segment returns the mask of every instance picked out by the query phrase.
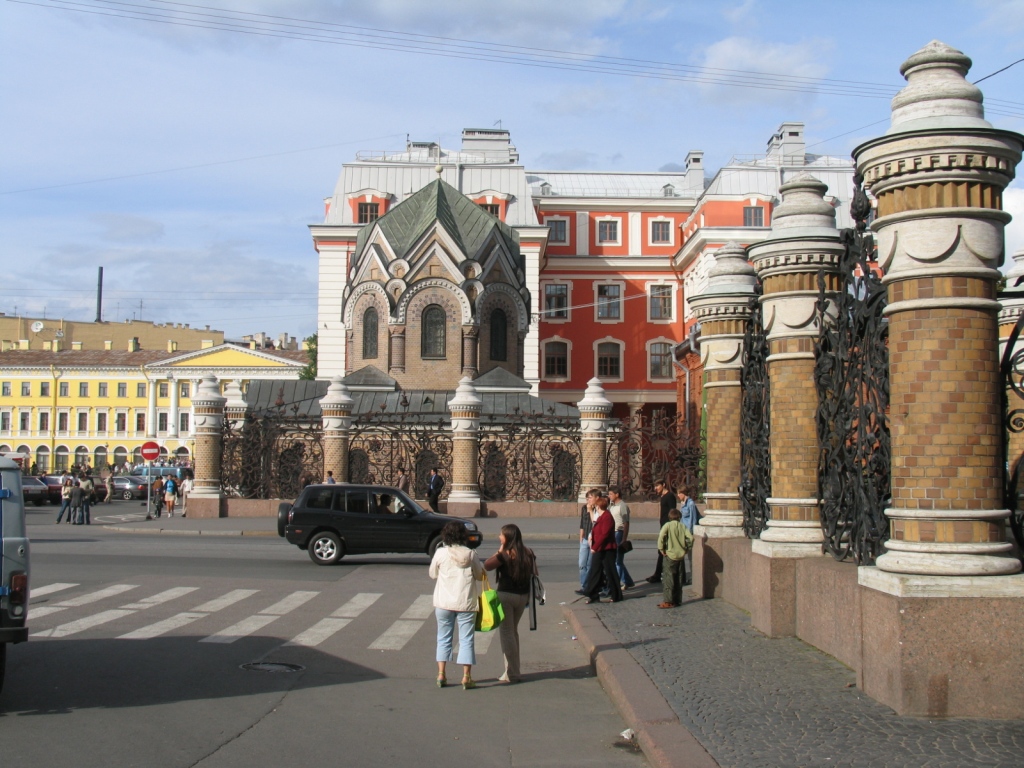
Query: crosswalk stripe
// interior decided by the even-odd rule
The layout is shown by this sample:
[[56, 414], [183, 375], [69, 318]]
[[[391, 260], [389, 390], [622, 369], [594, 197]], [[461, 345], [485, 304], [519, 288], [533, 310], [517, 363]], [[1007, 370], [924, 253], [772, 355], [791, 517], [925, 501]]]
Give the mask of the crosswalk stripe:
[[116, 639], [151, 639], [187, 625], [208, 615], [207, 613], [183, 612], [176, 615], [120, 636]]
[[251, 589], [237, 589], [231, 591], [220, 597], [203, 604], [193, 609], [195, 612], [206, 613], [213, 613], [228, 607], [259, 592], [259, 590]]
[[350, 623], [353, 619], [347, 618], [335, 618], [329, 617], [321, 620], [289, 641], [284, 645], [291, 646], [316, 647], [332, 636]]
[[425, 622], [421, 620], [410, 620], [398, 619], [388, 629], [368, 647], [372, 650], [401, 650], [423, 625]]
[[144, 598], [138, 602], [126, 604], [120, 607], [127, 609], [143, 610], [153, 606], [162, 604], [186, 595], [198, 590], [198, 587], [176, 587], [154, 595]]
[[34, 636], [39, 637], [63, 638], [132, 614], [136, 611], [120, 609], [112, 609], [61, 625], [55, 628], [38, 633]]
[[199, 642], [230, 644], [261, 629], [279, 618], [279, 616], [256, 614], [245, 619], [221, 631], [200, 640]]
[[402, 615], [399, 619], [425, 619], [434, 614], [433, 599], [433, 595], [420, 595], [414, 602]]
[[42, 606], [44, 607], [32, 608], [30, 606], [29, 613], [29, 619], [39, 619], [51, 614], [63, 611], [66, 608], [53, 606]]
[[356, 618], [364, 611], [376, 602], [383, 595], [379, 593], [358, 593], [337, 610], [330, 615], [334, 618]]
[[[72, 607], [78, 607], [102, 600], [125, 592], [138, 587], [138, 585], [132, 585], [118, 584], [104, 589], [50, 605], [29, 609], [30, 619], [39, 619], [65, 610]], [[35, 632], [36, 637], [49, 636]]]
[[263, 615], [282, 616], [299, 607], [320, 593], [313, 591], [297, 591], [279, 601], [270, 607], [259, 612]]
[[79, 586], [79, 584], [73, 583], [55, 583], [36, 588], [30, 588], [30, 598], [35, 598], [40, 597], [60, 591]]

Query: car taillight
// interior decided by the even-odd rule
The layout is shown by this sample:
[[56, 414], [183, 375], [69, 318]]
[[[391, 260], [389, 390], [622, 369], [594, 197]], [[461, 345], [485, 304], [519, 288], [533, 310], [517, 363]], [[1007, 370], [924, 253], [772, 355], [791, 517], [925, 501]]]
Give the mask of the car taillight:
[[294, 514], [294, 509], [288, 511], [288, 523], [292, 525]]
[[11, 578], [11, 585], [9, 595], [11, 605], [23, 605], [27, 602], [28, 592], [28, 576], [23, 572], [14, 572]]

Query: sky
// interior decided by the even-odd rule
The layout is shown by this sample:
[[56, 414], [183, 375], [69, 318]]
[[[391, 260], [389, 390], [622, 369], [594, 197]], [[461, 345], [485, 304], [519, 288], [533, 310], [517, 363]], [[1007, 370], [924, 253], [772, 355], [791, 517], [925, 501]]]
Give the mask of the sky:
[[[1024, 57], [1024, 0], [775, 1], [541, 0], [194, 0], [190, 3], [148, 0], [0, 0], [0, 313], [94, 320], [97, 267], [104, 267], [104, 319], [209, 325], [233, 338], [261, 331], [304, 338], [316, 329], [317, 256], [307, 227], [323, 220], [323, 199], [332, 194], [343, 164], [362, 151], [401, 150], [407, 136], [457, 149], [463, 127], [508, 128], [528, 170], [673, 171], [691, 149], [703, 149], [709, 174], [735, 156], [763, 154], [767, 140], [783, 120], [803, 121], [810, 152], [848, 157], [854, 146], [886, 131], [892, 94], [904, 84], [898, 67], [912, 53], [937, 38], [972, 57], [972, 82]], [[1024, 62], [981, 82], [989, 120], [997, 127], [1024, 133]], [[1004, 207], [1017, 217], [1007, 230], [1007, 254], [1024, 247], [1024, 183], [1018, 178], [1006, 192]]]

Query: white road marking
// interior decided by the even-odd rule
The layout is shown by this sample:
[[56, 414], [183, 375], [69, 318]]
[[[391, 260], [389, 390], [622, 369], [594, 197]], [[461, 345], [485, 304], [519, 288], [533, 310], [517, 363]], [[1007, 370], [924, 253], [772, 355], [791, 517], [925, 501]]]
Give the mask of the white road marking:
[[357, 594], [336, 611], [330, 615], [334, 618], [356, 618], [364, 611], [376, 602], [383, 595], [379, 593], [360, 593]]
[[424, 619], [428, 618], [434, 614], [433, 599], [433, 595], [420, 595], [414, 602], [402, 615], [399, 619]]
[[249, 617], [221, 631], [200, 640], [200, 642], [215, 643], [232, 643], [261, 629], [282, 616], [296, 609], [320, 593], [313, 591], [297, 591], [279, 601], [257, 614]]
[[46, 586], [35, 588], [30, 588], [30, 598], [40, 597], [60, 591], [79, 586], [79, 584], [71, 583], [55, 583]]
[[353, 621], [349, 618], [333, 618], [329, 617], [321, 620], [289, 641], [285, 646], [293, 646], [316, 647]]
[[198, 587], [176, 587], [143, 599], [135, 603], [129, 603], [120, 607], [127, 609], [143, 610], [153, 606], [168, 602], [191, 593], [198, 590]]
[[231, 591], [220, 597], [203, 604], [193, 609], [195, 612], [208, 613], [212, 613], [223, 609], [259, 592], [259, 590], [247, 589], [237, 589]]
[[141, 628], [118, 637], [117, 639], [150, 639], [182, 627], [232, 605], [257, 593], [260, 590], [238, 589], [229, 592], [217, 598], [202, 604], [189, 612], [183, 612], [169, 618]]
[[35, 608], [30, 607], [28, 612], [30, 619], [39, 619], [51, 614], [63, 611], [66, 608], [51, 606], [45, 606], [41, 607]]
[[64, 624], [36, 635], [38, 637], [60, 638], [69, 636], [118, 619], [134, 614], [134, 610], [112, 609]]
[[398, 619], [392, 626], [368, 647], [372, 650], [401, 650], [423, 625], [426, 622]]
[[138, 588], [138, 585], [117, 584], [98, 591], [60, 602], [53, 605], [29, 610], [31, 618], [38, 619], [64, 610], [73, 607], [78, 607], [102, 600]]

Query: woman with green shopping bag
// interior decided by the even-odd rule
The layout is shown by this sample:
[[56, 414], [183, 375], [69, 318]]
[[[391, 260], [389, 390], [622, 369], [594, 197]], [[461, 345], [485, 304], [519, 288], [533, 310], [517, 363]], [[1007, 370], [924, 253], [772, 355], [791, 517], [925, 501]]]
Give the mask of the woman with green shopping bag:
[[446, 524], [441, 533], [443, 546], [438, 548], [429, 566], [429, 574], [436, 582], [433, 598], [438, 629], [436, 657], [438, 668], [437, 687], [446, 687], [446, 664], [451, 658], [455, 627], [459, 628], [459, 650], [457, 663], [462, 664], [464, 672], [462, 683], [464, 690], [476, 688], [470, 672], [475, 660], [474, 632], [477, 613], [479, 609], [480, 581], [486, 574], [475, 552], [467, 546], [468, 541], [466, 525], [460, 521], [453, 521]]
[[484, 568], [489, 571], [497, 570], [497, 591], [505, 617], [498, 626], [505, 666], [504, 673], [498, 680], [505, 683], [518, 683], [521, 677], [520, 662], [520, 644], [517, 626], [530, 601], [531, 584], [537, 571], [535, 554], [524, 545], [520, 528], [513, 523], [501, 527], [499, 550], [484, 562]]

